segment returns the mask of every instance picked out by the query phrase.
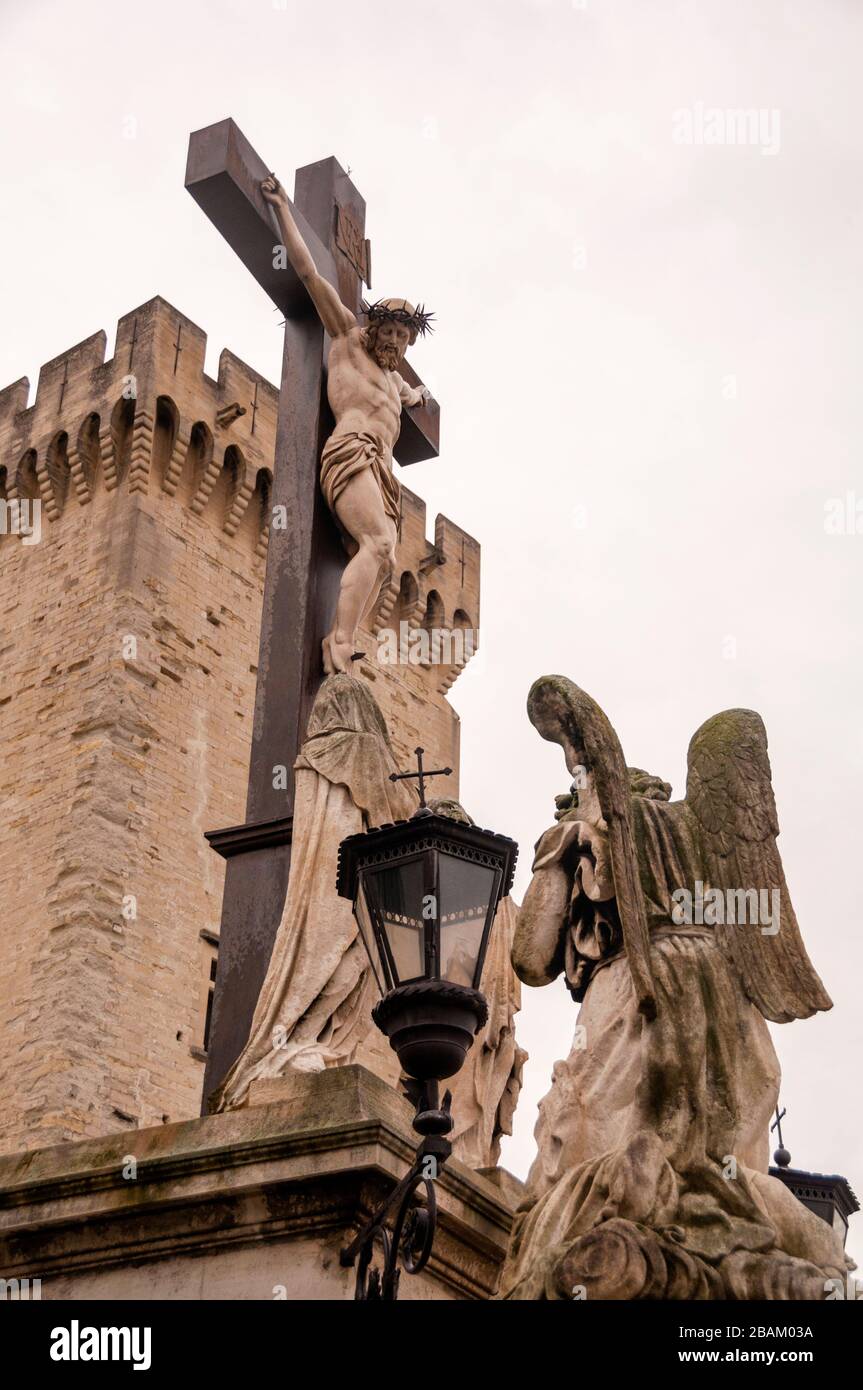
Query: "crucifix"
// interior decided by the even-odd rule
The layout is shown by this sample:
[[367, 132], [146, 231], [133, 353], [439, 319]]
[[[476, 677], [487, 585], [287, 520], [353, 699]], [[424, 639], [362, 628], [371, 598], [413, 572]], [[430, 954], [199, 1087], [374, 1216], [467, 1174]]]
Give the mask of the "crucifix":
[[438, 776], [450, 776], [453, 768], [448, 767], [437, 770], [426, 770], [423, 765], [423, 757], [425, 750], [421, 747], [417, 747], [414, 751], [417, 758], [418, 772], [390, 773], [390, 780], [394, 782], [402, 780], [418, 780], [418, 789], [420, 809], [425, 810], [427, 805], [425, 798], [425, 783], [427, 779]]
[[[204, 1106], [244, 1046], [284, 906], [289, 872], [293, 801], [292, 772], [314, 698], [324, 675], [322, 645], [333, 627], [347, 554], [318, 482], [320, 452], [335, 423], [326, 397], [327, 367], [331, 346], [339, 337], [339, 303], [354, 320], [363, 312], [362, 286], [370, 282], [370, 248], [365, 236], [365, 201], [333, 157], [297, 170], [292, 201], [230, 118], [191, 135], [185, 182], [189, 191], [285, 317], [285, 333], [271, 503], [288, 519], [284, 529], [271, 528], [265, 581], [259, 659], [245, 824], [206, 834], [211, 847], [227, 859], [218, 966], [204, 1084]], [[402, 466], [437, 456], [440, 411], [407, 362], [399, 361], [399, 431], [392, 453]], [[294, 232], [307, 252], [313, 267], [299, 261]], [[320, 296], [327, 296], [330, 318], [320, 310]], [[287, 770], [287, 794], [275, 772]], [[331, 669], [346, 669], [338, 650]], [[411, 306], [400, 300], [405, 317]]]

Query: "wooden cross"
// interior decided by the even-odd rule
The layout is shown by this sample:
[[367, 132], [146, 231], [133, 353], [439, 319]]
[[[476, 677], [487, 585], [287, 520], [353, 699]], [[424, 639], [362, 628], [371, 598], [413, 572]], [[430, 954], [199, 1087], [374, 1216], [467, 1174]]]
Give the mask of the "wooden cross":
[[[191, 134], [185, 186], [286, 318], [271, 504], [285, 509], [287, 527], [270, 530], [245, 824], [206, 834], [211, 846], [227, 860], [218, 967], [204, 1085], [204, 1106], [245, 1045], [284, 906], [289, 872], [293, 805], [293, 769], [314, 697], [322, 680], [321, 643], [332, 622], [346, 555], [318, 485], [319, 451], [333, 424], [326, 400], [326, 362], [329, 343], [301, 280], [276, 252], [280, 238], [259, 186], [273, 167], [262, 160], [230, 118]], [[370, 249], [365, 237], [365, 202], [334, 157], [297, 170], [292, 213], [318, 267], [354, 313], [362, 312], [362, 283], [370, 284]], [[433, 400], [404, 412], [395, 457], [402, 466], [438, 455], [439, 408]], [[400, 374], [411, 387], [422, 383], [407, 363], [401, 363]], [[274, 768], [287, 768], [288, 791], [274, 785]]]

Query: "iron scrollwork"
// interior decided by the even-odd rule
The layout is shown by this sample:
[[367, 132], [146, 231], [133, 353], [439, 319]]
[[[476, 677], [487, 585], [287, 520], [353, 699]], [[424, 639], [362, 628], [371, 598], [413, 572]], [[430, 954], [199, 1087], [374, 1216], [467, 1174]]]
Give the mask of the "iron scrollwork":
[[[437, 1082], [407, 1081], [406, 1090], [417, 1107], [412, 1126], [422, 1137], [410, 1170], [352, 1242], [340, 1252], [341, 1265], [350, 1267], [357, 1263], [355, 1299], [361, 1301], [397, 1300], [401, 1272], [400, 1261], [408, 1275], [418, 1274], [426, 1267], [432, 1251], [437, 1221], [436, 1177], [453, 1150], [447, 1135], [452, 1131], [451, 1095], [448, 1090], [439, 1104]], [[372, 1264], [377, 1245], [384, 1260], [381, 1267]], [[421, 1192], [425, 1202], [420, 1205], [417, 1200]]]

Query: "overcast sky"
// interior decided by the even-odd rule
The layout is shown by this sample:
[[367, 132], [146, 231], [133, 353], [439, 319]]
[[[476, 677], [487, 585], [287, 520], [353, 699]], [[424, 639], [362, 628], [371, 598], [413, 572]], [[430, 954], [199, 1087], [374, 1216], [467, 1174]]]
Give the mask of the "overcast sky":
[[[211, 373], [224, 345], [277, 382], [281, 336], [272, 306], [182, 188], [188, 132], [230, 114], [291, 190], [294, 168], [334, 153], [366, 196], [377, 294], [404, 295], [435, 309], [439, 330], [412, 357], [443, 406], [441, 458], [403, 472], [407, 484], [483, 542], [482, 650], [452, 692], [463, 721], [462, 799], [478, 821], [521, 841], [520, 894], [527, 883], [532, 849], [568, 782], [559, 749], [540, 740], [525, 717], [528, 685], [544, 672], [566, 673], [599, 700], [619, 732], [628, 761], [667, 778], [682, 795], [688, 738], [708, 715], [733, 705], [757, 708], [768, 727], [786, 873], [809, 951], [836, 1003], [830, 1014], [773, 1030], [784, 1072], [785, 1136], [796, 1166], [844, 1174], [863, 1192], [860, 1108], [861, 1023], [860, 796], [862, 773], [860, 618], [863, 511], [859, 369], [863, 14], [857, 0], [711, 0], [682, 4], [630, 0], [328, 0], [152, 0], [0, 1], [4, 67], [0, 112], [5, 144], [0, 385], [37, 372], [40, 364], [102, 327], [112, 343], [118, 317], [158, 292], [208, 332]], [[535, 1106], [572, 1037], [576, 1010], [560, 983], [526, 995], [518, 1035], [532, 1055], [506, 1164], [523, 1176], [532, 1157]], [[751, 143], [694, 143], [720, 112], [743, 107], [762, 113]], [[831, 500], [860, 505], [860, 534], [824, 530]]]

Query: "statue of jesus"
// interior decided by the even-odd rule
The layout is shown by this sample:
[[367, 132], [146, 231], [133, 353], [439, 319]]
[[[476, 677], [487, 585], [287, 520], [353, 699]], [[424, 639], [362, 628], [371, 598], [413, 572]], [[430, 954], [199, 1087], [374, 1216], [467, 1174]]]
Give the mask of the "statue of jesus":
[[392, 571], [400, 522], [400, 488], [392, 470], [393, 447], [399, 435], [402, 406], [415, 406], [430, 399], [427, 387], [410, 388], [397, 371], [407, 348], [430, 329], [430, 315], [402, 299], [384, 299], [367, 310], [368, 325], [361, 328], [354, 313], [344, 305], [336, 289], [320, 274], [294, 220], [286, 193], [273, 174], [260, 184], [264, 199], [273, 207], [289, 262], [307, 289], [332, 344], [328, 361], [328, 397], [336, 427], [322, 450], [320, 481], [323, 493], [340, 529], [351, 558], [343, 574], [334, 625], [323, 641], [323, 663], [326, 673], [349, 671], [355, 652], [356, 630], [369, 600]]

